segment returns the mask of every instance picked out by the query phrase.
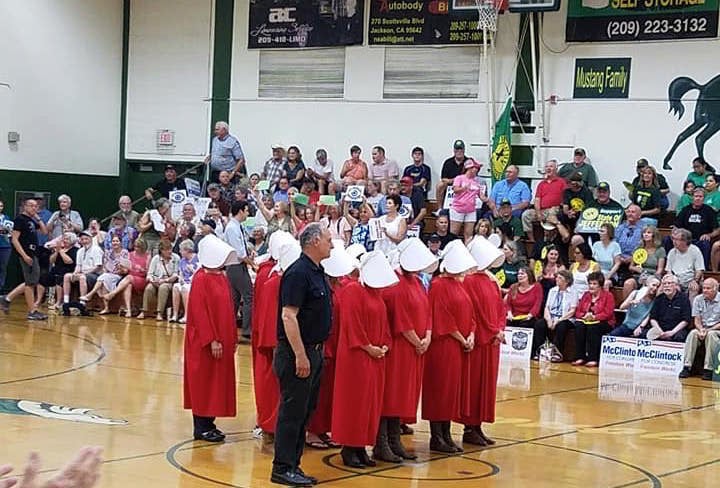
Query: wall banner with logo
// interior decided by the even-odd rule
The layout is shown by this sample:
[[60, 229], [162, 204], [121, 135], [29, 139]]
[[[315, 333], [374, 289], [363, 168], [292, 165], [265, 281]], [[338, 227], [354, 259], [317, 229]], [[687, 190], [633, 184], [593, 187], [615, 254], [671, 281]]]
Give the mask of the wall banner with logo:
[[568, 0], [566, 35], [566, 41], [593, 42], [696, 39], [718, 37], [718, 16], [719, 0]]
[[483, 31], [478, 29], [478, 2], [474, 0], [433, 0], [429, 1], [413, 0], [371, 0], [369, 32], [369, 45], [454, 45], [483, 44]]
[[629, 97], [631, 58], [576, 58], [573, 79], [573, 98], [601, 98], [616, 99]]
[[362, 44], [364, 33], [364, 1], [352, 0], [250, 0], [250, 8], [248, 38], [249, 49], [264, 48], [301, 48], [338, 46]]
[[620, 224], [625, 211], [621, 208], [607, 208], [589, 207], [584, 209], [580, 217], [577, 222], [575, 229], [575, 233], [599, 233], [600, 226], [604, 223], [611, 223], [615, 229]]

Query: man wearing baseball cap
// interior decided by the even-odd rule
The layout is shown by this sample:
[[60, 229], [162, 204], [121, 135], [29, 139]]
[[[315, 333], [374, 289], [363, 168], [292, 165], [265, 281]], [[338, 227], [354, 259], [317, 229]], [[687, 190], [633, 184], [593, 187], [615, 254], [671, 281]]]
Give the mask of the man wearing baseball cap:
[[261, 179], [270, 181], [270, 191], [274, 191], [274, 188], [283, 174], [283, 167], [287, 161], [285, 154], [285, 149], [283, 145], [279, 143], [275, 143], [271, 145], [272, 155], [265, 163], [261, 175]]
[[169, 191], [186, 190], [186, 187], [184, 179], [178, 179], [176, 169], [173, 165], [169, 164], [164, 167], [164, 179], [145, 190], [145, 196], [147, 200], [154, 200], [160, 198], [169, 198]]
[[581, 172], [575, 172], [568, 178], [568, 187], [564, 190], [563, 194], [562, 213], [559, 217], [560, 221], [570, 230], [574, 230], [577, 220], [584, 209], [593, 202], [594, 198], [592, 193], [583, 183]]
[[424, 218], [427, 212], [424, 203], [424, 195], [422, 191], [419, 187], [415, 186], [412, 177], [405, 176], [400, 179], [400, 192], [401, 198], [404, 196], [409, 198], [411, 202], [414, 216], [413, 220], [409, 222], [409, 226], [420, 225], [420, 232], [424, 224]]
[[441, 172], [441, 178], [436, 187], [436, 199], [440, 209], [444, 206], [445, 195], [448, 187], [451, 186], [454, 179], [456, 177], [464, 172], [464, 163], [468, 158], [465, 154], [465, 142], [459, 139], [454, 141], [453, 146], [454, 155], [444, 161]]
[[598, 184], [597, 179], [597, 175], [593, 166], [587, 161], [585, 148], [577, 147], [574, 151], [573, 162], [563, 164], [558, 171], [558, 175], [566, 180], [575, 172], [579, 172], [582, 177], [584, 185], [589, 188], [595, 188]]

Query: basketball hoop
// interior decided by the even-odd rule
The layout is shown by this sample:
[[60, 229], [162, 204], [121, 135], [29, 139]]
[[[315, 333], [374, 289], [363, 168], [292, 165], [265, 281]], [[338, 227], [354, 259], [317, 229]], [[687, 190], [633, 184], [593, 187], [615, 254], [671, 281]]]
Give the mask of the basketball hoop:
[[502, 4], [491, 0], [485, 0], [477, 7], [479, 16], [477, 29], [485, 31], [496, 32], [497, 28], [497, 21], [499, 10], [498, 6]]

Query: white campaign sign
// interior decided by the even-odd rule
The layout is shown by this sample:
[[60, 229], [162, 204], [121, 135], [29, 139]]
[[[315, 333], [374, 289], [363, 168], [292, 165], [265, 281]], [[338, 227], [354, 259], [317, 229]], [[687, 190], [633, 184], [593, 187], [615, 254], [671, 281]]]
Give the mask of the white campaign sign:
[[639, 374], [627, 371], [612, 369], [600, 371], [598, 382], [598, 399], [603, 400], [637, 403], [646, 403], [666, 405], [682, 405], [682, 385], [677, 377], [671, 378], [666, 376]]
[[658, 375], [677, 376], [683, 367], [684, 359], [684, 344], [667, 341], [653, 341], [641, 339], [614, 337], [605, 335], [602, 339], [601, 347], [600, 364], [600, 369], [619, 369], [645, 375]]
[[506, 343], [501, 345], [501, 349], [500, 353], [501, 363], [504, 361], [520, 361], [529, 362], [530, 358], [533, 340], [533, 329], [517, 327], [505, 327], [505, 339]]

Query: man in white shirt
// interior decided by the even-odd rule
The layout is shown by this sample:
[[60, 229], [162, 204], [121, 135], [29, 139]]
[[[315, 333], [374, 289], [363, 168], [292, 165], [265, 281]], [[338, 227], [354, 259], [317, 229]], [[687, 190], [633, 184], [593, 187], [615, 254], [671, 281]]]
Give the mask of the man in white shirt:
[[253, 285], [248, 268], [256, 268], [253, 259], [253, 252], [250, 247], [247, 232], [242, 225], [249, 215], [249, 204], [245, 201], [235, 201], [231, 207], [231, 216], [225, 230], [225, 241], [234, 248], [240, 262], [226, 267], [226, 274], [230, 283], [236, 316], [238, 311], [242, 306], [242, 321], [240, 333], [242, 342], [249, 342], [251, 334], [251, 321], [253, 298]]
[[712, 278], [704, 279], [702, 287], [702, 294], [695, 298], [692, 305], [693, 329], [689, 333], [685, 342], [685, 350], [684, 367], [679, 375], [680, 379], [690, 377], [692, 367], [699, 343], [704, 343], [705, 349], [704, 370], [702, 376], [703, 380], [712, 380], [712, 355], [717, 349], [720, 344], [720, 294], [718, 294], [718, 281]]
[[317, 184], [318, 190], [321, 195], [327, 194], [329, 190], [332, 195], [334, 188], [329, 189], [334, 186], [333, 169], [334, 165], [333, 161], [328, 159], [326, 150], [321, 148], [316, 151], [316, 159], [310, 166], [306, 168], [306, 177], [312, 180]]
[[80, 233], [80, 242], [82, 246], [78, 251], [76, 257], [76, 267], [74, 272], [65, 274], [63, 282], [63, 303], [70, 303], [70, 297], [71, 287], [73, 283], [79, 283], [80, 293], [81, 297], [87, 295], [89, 289], [93, 288], [102, 269], [103, 261], [103, 252], [98, 246], [94, 245], [94, 240], [89, 232], [84, 231]]
[[674, 228], [671, 235], [674, 248], [670, 250], [667, 256], [667, 263], [666, 270], [674, 275], [678, 277], [680, 288], [688, 294], [691, 303], [699, 291], [705, 269], [703, 256], [699, 248], [692, 244], [692, 234], [688, 230], [680, 228]]

